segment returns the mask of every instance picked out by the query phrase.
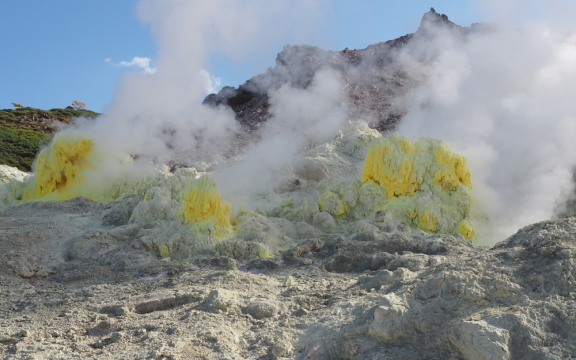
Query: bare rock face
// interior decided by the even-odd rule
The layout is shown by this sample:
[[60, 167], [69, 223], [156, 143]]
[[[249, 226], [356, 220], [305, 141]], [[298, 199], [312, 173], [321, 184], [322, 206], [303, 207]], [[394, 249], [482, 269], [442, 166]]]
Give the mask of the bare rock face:
[[274, 317], [278, 312], [277, 306], [269, 302], [263, 301], [256, 301], [251, 303], [246, 307], [245, 312], [251, 316], [256, 319], [261, 319]]
[[381, 304], [374, 310], [374, 319], [369, 328], [369, 335], [381, 339], [382, 342], [386, 343], [390, 343], [403, 334], [406, 329], [405, 323], [409, 322], [408, 311], [408, 305], [406, 301], [394, 294], [384, 295]]

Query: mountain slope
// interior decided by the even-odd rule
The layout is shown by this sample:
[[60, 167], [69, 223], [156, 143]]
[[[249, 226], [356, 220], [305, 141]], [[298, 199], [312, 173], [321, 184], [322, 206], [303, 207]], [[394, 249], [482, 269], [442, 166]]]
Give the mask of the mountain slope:
[[6, 109], [0, 110], [0, 154], [0, 164], [3, 164], [18, 168], [23, 171], [30, 171], [34, 159], [42, 144], [49, 142], [52, 134], [60, 128], [71, 124], [73, 117], [96, 117], [100, 114], [87, 110], [59, 109], [44, 110], [28, 107], [16, 109]]

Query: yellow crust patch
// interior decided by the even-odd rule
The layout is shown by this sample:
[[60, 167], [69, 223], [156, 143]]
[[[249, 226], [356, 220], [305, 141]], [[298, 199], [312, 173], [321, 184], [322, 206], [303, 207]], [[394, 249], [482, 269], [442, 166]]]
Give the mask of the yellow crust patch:
[[374, 140], [370, 147], [362, 170], [361, 179], [363, 184], [373, 182], [385, 190], [386, 207], [401, 206], [395, 210], [408, 216], [411, 223], [426, 231], [435, 232], [455, 231], [459, 228], [467, 240], [475, 236], [474, 227], [468, 222], [461, 221], [467, 217], [473, 200], [471, 174], [466, 164], [467, 159], [451, 150], [443, 141], [430, 138], [422, 138], [413, 143], [405, 136], [393, 134], [386, 138]]
[[440, 166], [440, 168], [436, 173], [434, 177], [434, 183], [442, 186], [446, 190], [453, 190], [460, 184], [464, 185], [471, 189], [472, 189], [471, 173], [466, 166], [467, 159], [464, 157], [451, 151], [445, 144], [443, 144], [434, 149], [434, 155], [435, 159]]
[[414, 163], [412, 155], [416, 153], [416, 149], [406, 137], [393, 134], [387, 140], [386, 138], [375, 140], [370, 147], [368, 153], [362, 172], [362, 183], [373, 181], [385, 189], [387, 198], [405, 195], [412, 195], [419, 190], [420, 186], [414, 171]]
[[476, 232], [473, 226], [466, 220], [462, 220], [458, 228], [458, 233], [459, 233], [464, 236], [466, 240], [469, 240], [473, 238], [476, 234]]
[[330, 212], [332, 215], [337, 216], [343, 215], [347, 209], [347, 205], [342, 203], [342, 202], [336, 194], [330, 191], [325, 191], [321, 196], [318, 202], [320, 207], [323, 211]]
[[218, 192], [215, 181], [208, 177], [204, 177], [191, 183], [184, 191], [184, 195], [182, 211], [187, 221], [191, 223], [203, 222], [207, 221], [213, 224], [216, 236], [221, 237], [227, 235], [232, 229], [230, 218], [230, 204], [223, 200]]
[[416, 192], [421, 190], [422, 184], [429, 182], [439, 185], [445, 190], [455, 190], [460, 184], [472, 189], [472, 184], [470, 172], [466, 165], [467, 159], [463, 156], [452, 152], [444, 142], [427, 138], [423, 138], [412, 144], [407, 137], [393, 134], [389, 137], [380, 139], [373, 142], [369, 149], [362, 173], [362, 183], [373, 181], [385, 189], [387, 198], [395, 197], [404, 195], [411, 196]]
[[418, 216], [418, 224], [417, 222], [418, 227], [424, 230], [432, 232], [436, 229], [436, 220], [428, 211], [428, 209], [425, 209], [424, 213], [420, 216]]
[[89, 139], [77, 137], [68, 133], [60, 133], [55, 136], [50, 146], [42, 150], [38, 157], [36, 172], [36, 179], [34, 187], [24, 192], [23, 197], [30, 199], [38, 199], [50, 194], [54, 194], [53, 200], [67, 200], [77, 196], [74, 190], [75, 186], [83, 182], [82, 171], [87, 168], [92, 166], [89, 156], [92, 152], [94, 148], [94, 142]]

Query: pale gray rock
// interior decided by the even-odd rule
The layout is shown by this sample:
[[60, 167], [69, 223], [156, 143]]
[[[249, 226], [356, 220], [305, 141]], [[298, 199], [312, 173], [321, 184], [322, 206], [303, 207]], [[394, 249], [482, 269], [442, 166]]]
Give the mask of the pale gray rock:
[[408, 305], [404, 299], [394, 294], [389, 294], [382, 297], [381, 304], [374, 310], [374, 320], [368, 330], [369, 335], [379, 339], [385, 343], [389, 343], [393, 341], [405, 331], [407, 327], [406, 324], [409, 320], [407, 315], [408, 311]]
[[331, 214], [327, 212], [319, 212], [314, 215], [313, 220], [314, 225], [318, 227], [321, 230], [329, 233], [334, 232], [337, 226], [335, 221]]
[[261, 300], [261, 301], [252, 302], [245, 308], [244, 312], [256, 319], [260, 319], [269, 318], [276, 316], [278, 312], [277, 306], [270, 302]]
[[[0, 215], [0, 240], [4, 248], [0, 255], [0, 359], [102, 359], [161, 358], [252, 359], [290, 356], [297, 360], [344, 359], [567, 359], [576, 357], [576, 217], [568, 217], [530, 225], [492, 248], [476, 247], [459, 234], [425, 234], [400, 230], [401, 223], [385, 211], [372, 213], [362, 220], [338, 220], [334, 232], [325, 232], [312, 222], [283, 218], [278, 220], [259, 214], [243, 214], [238, 237], [201, 246], [207, 250], [194, 258], [173, 256], [170, 262], [161, 261], [156, 251], [144, 243], [169, 244], [173, 236], [155, 232], [152, 224], [103, 225], [103, 206], [81, 198], [69, 201], [26, 204], [9, 208]], [[180, 245], [204, 239], [180, 237]], [[220, 245], [229, 255], [212, 253]], [[365, 228], [374, 230], [368, 235], [356, 231]], [[261, 258], [254, 249], [269, 251]], [[29, 270], [17, 270], [26, 262]], [[44, 277], [41, 268], [51, 269]], [[26, 338], [21, 330], [31, 331]]]
[[214, 289], [209, 293], [208, 297], [205, 302], [205, 306], [210, 309], [215, 310], [222, 310], [224, 311], [233, 306], [237, 304], [237, 294], [233, 291], [222, 289]]
[[286, 356], [290, 354], [292, 350], [292, 345], [287, 341], [281, 341], [276, 343], [275, 343], [272, 349], [272, 354], [277, 357], [282, 357]]
[[457, 348], [464, 359], [471, 360], [506, 360], [510, 359], [510, 354], [508, 346], [510, 339], [508, 331], [488, 324], [486, 321], [481, 320], [479, 321], [464, 321], [452, 329], [448, 337], [451, 344]]
[[91, 329], [91, 333], [95, 334], [96, 335], [101, 335], [107, 333], [111, 328], [113, 324], [110, 320], [105, 320], [101, 321], [95, 326]]
[[124, 316], [129, 315], [130, 311], [131, 310], [127, 307], [123, 306], [116, 309], [115, 314], [118, 316]]
[[412, 271], [416, 271], [420, 270], [429, 265], [429, 257], [424, 254], [414, 254], [410, 253], [396, 256], [387, 264], [387, 269], [393, 271], [401, 267], [406, 268]]
[[111, 342], [112, 342], [116, 343], [121, 341], [125, 336], [125, 333], [123, 332], [113, 332], [110, 338]]
[[295, 285], [295, 281], [293, 277], [292, 276], [288, 276], [286, 279], [286, 280], [284, 284], [285, 287], [290, 287]]

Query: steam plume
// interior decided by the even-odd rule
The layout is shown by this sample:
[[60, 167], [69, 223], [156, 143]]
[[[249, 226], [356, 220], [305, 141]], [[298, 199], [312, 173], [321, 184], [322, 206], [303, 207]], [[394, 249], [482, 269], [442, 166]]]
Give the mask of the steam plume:
[[[136, 8], [139, 19], [150, 25], [152, 34], [158, 42], [158, 55], [155, 61], [155, 73], [130, 72], [125, 75], [115, 92], [113, 102], [104, 108], [104, 114], [88, 129], [96, 139], [115, 149], [159, 160], [173, 159], [175, 153], [194, 155], [199, 152], [199, 147], [209, 147], [209, 142], [201, 139], [218, 138], [224, 140], [239, 130], [232, 110], [223, 107], [211, 108], [200, 104], [202, 99], [214, 84], [213, 77], [208, 73], [210, 57], [217, 54], [236, 60], [261, 51], [277, 41], [286, 41], [290, 37], [297, 37], [300, 31], [307, 28], [306, 23], [314, 24], [321, 1], [261, 1], [257, 0], [241, 1], [224, 1], [142, 0]], [[211, 149], [204, 149], [205, 154]]]
[[491, 219], [493, 234], [485, 233], [485, 241], [492, 242], [503, 239], [522, 226], [554, 217], [556, 211], [573, 191], [572, 172], [576, 163], [576, 142], [571, 138], [576, 132], [576, 105], [572, 99], [576, 91], [576, 70], [572, 65], [576, 59], [576, 36], [540, 25], [517, 30], [495, 27], [486, 32], [475, 33], [464, 41], [445, 28], [435, 28], [433, 36], [415, 42], [398, 58], [405, 63], [417, 64], [425, 71], [428, 81], [408, 95], [409, 111], [401, 123], [398, 131], [411, 137], [430, 136], [442, 139], [468, 157], [473, 176], [476, 198]]

